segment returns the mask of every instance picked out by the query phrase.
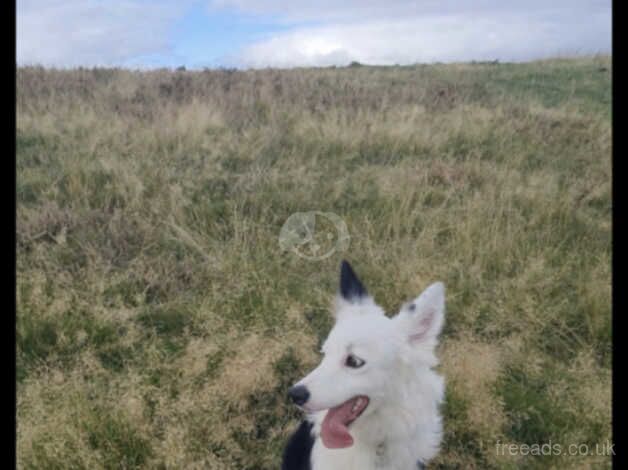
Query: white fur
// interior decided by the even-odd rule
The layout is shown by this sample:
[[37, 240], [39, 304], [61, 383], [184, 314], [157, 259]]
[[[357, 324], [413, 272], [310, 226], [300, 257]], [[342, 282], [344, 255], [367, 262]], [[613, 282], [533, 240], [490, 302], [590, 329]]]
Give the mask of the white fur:
[[[319, 366], [297, 384], [307, 386], [311, 395], [304, 408], [314, 425], [312, 432], [316, 438], [311, 457], [313, 470], [373, 470], [377, 469], [400, 470], [416, 469], [418, 460], [426, 463], [438, 453], [442, 435], [442, 427], [439, 409], [444, 393], [444, 379], [431, 369], [439, 363], [434, 353], [444, 318], [444, 287], [441, 282], [430, 285], [414, 302], [405, 305], [395, 317], [389, 319], [370, 297], [363, 298], [357, 303], [350, 303], [341, 298], [337, 299], [335, 315], [336, 323], [322, 347], [324, 357]], [[340, 449], [327, 449], [318, 437], [322, 421], [328, 409], [336, 406], [357, 395], [367, 395], [370, 399], [369, 407], [348, 429], [354, 440], [352, 447]], [[356, 355], [366, 361], [364, 366], [353, 370], [343, 364], [349, 349]]]

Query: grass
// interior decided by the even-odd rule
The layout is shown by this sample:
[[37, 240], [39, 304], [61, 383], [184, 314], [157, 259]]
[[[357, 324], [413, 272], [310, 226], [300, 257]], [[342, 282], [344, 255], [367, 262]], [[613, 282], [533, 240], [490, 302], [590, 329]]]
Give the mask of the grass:
[[[277, 469], [282, 447], [299, 416], [284, 398], [287, 387], [318, 363], [318, 347], [332, 324], [329, 311], [341, 258], [348, 258], [382, 306], [391, 313], [436, 279], [447, 284], [447, 316], [439, 353], [447, 385], [444, 447], [431, 469], [610, 468], [610, 456], [500, 455], [495, 444], [602, 444], [611, 437], [611, 171], [610, 56], [598, 56], [515, 64], [473, 63], [466, 64], [247, 71], [131, 71], [116, 69], [53, 70], [31, 67], [17, 69], [17, 468], [148, 468]], [[346, 224], [351, 237], [348, 250], [314, 262], [281, 249], [280, 229], [293, 213], [309, 211], [337, 214]]]

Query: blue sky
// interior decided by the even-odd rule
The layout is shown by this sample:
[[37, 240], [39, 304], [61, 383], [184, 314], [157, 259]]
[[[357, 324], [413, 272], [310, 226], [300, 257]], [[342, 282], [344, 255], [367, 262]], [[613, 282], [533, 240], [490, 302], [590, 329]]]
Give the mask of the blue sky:
[[196, 2], [189, 5], [181, 18], [173, 22], [172, 27], [168, 33], [171, 39], [172, 47], [162, 53], [144, 55], [130, 58], [125, 65], [132, 66], [176, 66], [185, 64], [188, 68], [231, 66], [238, 66], [237, 52], [249, 45], [267, 40], [276, 34], [284, 33], [296, 28], [315, 24], [304, 22], [287, 23], [281, 21], [276, 15], [256, 14], [241, 12], [226, 8], [211, 9], [206, 2]]
[[353, 60], [374, 64], [397, 64], [483, 60], [522, 61], [557, 56], [611, 52], [611, 0], [555, 0], [551, 1], [475, 0], [345, 0], [341, 2], [322, 0], [316, 2], [299, 0], [17, 0], [17, 64], [38, 64], [60, 67], [92, 66], [96, 65], [140, 68], [185, 66], [191, 68], [228, 66], [244, 68], [345, 65]]

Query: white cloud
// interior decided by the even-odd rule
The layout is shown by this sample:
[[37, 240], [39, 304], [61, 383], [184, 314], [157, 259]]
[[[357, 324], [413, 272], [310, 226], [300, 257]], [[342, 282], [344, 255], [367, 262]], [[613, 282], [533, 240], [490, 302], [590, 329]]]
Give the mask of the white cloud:
[[611, 52], [611, 14], [610, 1], [561, 0], [552, 2], [534, 0], [515, 2], [492, 0], [475, 0], [410, 2], [403, 0], [378, 1], [374, 0], [349, 0], [341, 3], [324, 0], [320, 2], [285, 1], [214, 0], [212, 8], [232, 7], [246, 13], [279, 15], [285, 22], [296, 21], [316, 22], [315, 26], [298, 27], [288, 32], [281, 33], [245, 48], [236, 57], [233, 63], [251, 67], [275, 66], [273, 67], [343, 65], [353, 60], [370, 64], [407, 64], [416, 62], [486, 60], [519, 61], [558, 55], [569, 55], [582, 53]]
[[210, 8], [217, 9], [226, 8], [253, 14], [271, 14], [292, 21], [349, 21], [369, 19], [383, 19], [413, 17], [431, 15], [458, 15], [497, 14], [506, 12], [522, 14], [541, 11], [545, 9], [559, 9], [571, 11], [579, 11], [584, 14], [596, 10], [611, 8], [611, 0], [554, 0], [550, 2], [546, 0], [342, 0], [319, 0], [315, 2], [307, 0], [209, 0]]
[[16, 39], [18, 64], [36, 64], [62, 66], [95, 65], [118, 65], [142, 55], [168, 53], [171, 46], [168, 37], [168, 29], [183, 11], [181, 3], [157, 1], [150, 2], [139, 0], [110, 0], [106, 1], [82, 0], [18, 0], [17, 5]]
[[204, 62], [206, 57], [177, 57], [173, 26], [199, 1], [209, 3], [210, 9], [244, 13], [250, 22], [263, 17], [265, 24], [274, 21], [281, 24], [281, 32], [267, 34], [264, 38], [242, 49], [232, 51], [224, 65], [259, 67], [271, 66], [282, 67], [304, 65], [344, 65], [351, 61], [376, 64], [479, 60], [524, 60], [559, 54], [611, 52], [611, 0], [425, 0], [421, 1], [399, 0], [308, 0], [17, 0], [17, 63], [62, 66], [122, 65], [160, 63]]

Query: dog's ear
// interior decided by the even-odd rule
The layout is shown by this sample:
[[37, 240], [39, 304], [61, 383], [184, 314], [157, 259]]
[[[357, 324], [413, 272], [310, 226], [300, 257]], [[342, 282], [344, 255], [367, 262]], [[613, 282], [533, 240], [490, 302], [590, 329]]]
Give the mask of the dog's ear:
[[353, 270], [348, 262], [343, 260], [341, 264], [339, 290], [338, 294], [335, 299], [334, 312], [334, 316], [337, 321], [343, 311], [348, 307], [359, 305], [368, 305], [372, 303], [372, 299], [367, 292], [366, 289]]
[[434, 343], [441, 330], [444, 322], [445, 304], [445, 285], [441, 282], [436, 282], [428, 287], [414, 301], [404, 305], [396, 318], [411, 344], [426, 343]]
[[339, 291], [343, 300], [349, 303], [358, 303], [369, 296], [364, 286], [357, 276], [348, 262], [343, 260], [341, 264], [340, 281]]

